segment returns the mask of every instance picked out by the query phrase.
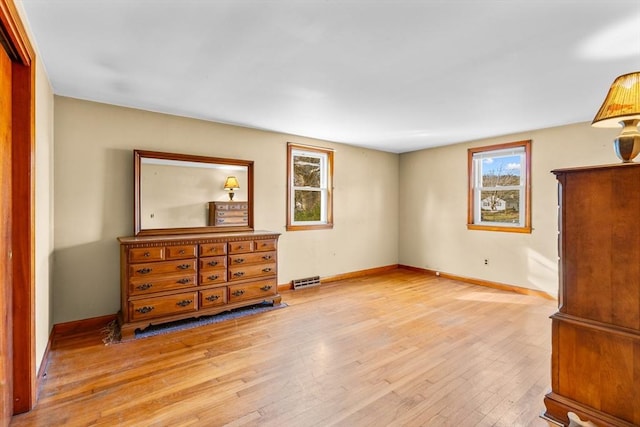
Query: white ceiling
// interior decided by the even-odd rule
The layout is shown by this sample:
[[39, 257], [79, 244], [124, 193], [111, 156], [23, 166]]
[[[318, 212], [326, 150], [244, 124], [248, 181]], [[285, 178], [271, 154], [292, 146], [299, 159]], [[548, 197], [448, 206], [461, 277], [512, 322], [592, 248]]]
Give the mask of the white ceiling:
[[55, 93], [59, 95], [334, 141], [399, 153], [504, 134], [592, 120], [615, 76], [640, 69], [640, 0], [17, 0], [23, 7]]

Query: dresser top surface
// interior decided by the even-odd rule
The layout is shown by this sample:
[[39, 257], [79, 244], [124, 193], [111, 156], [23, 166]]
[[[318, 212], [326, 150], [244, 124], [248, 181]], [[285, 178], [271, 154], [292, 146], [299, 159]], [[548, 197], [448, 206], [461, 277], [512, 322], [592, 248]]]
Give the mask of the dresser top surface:
[[173, 242], [203, 240], [232, 240], [234, 239], [245, 240], [253, 238], [277, 238], [281, 233], [263, 230], [255, 230], [257, 231], [237, 232], [196, 233], [188, 234], [174, 234], [143, 236], [130, 236], [118, 237], [118, 241], [123, 244], [149, 243], [162, 242]]
[[220, 205], [235, 204], [245, 204], [249, 202], [242, 200], [233, 200], [231, 201], [227, 200], [225, 201], [212, 201], [208, 203], [213, 204]]
[[587, 172], [591, 171], [612, 169], [623, 168], [631, 168], [640, 166], [640, 163], [628, 162], [626, 163], [621, 163], [601, 165], [586, 166], [566, 168], [555, 169], [550, 172], [556, 174], [579, 172]]

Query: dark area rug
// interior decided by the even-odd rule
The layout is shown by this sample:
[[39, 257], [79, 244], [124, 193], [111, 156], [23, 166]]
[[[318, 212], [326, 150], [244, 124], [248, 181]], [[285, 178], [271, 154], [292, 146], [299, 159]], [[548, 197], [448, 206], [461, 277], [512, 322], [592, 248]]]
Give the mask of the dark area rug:
[[[288, 306], [285, 302], [275, 305], [271, 303], [262, 303], [258, 304], [239, 308], [213, 315], [186, 319], [156, 325], [152, 325], [143, 330], [136, 330], [134, 339], [144, 338], [173, 332], [221, 322], [224, 321], [266, 312], [283, 308]], [[103, 342], [107, 345], [128, 341], [132, 339], [122, 340], [119, 328], [117, 322], [113, 321], [102, 330], [103, 335]]]

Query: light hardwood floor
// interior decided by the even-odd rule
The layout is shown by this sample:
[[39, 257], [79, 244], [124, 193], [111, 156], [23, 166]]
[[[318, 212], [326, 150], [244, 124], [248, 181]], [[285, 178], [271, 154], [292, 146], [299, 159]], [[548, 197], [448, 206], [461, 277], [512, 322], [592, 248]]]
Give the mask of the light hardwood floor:
[[400, 269], [378, 275], [326, 284], [319, 287], [282, 293], [286, 308], [185, 331], [107, 346], [103, 345], [99, 331], [62, 336], [54, 343], [37, 405], [32, 412], [14, 417], [11, 426], [73, 426], [106, 425], [141, 426], [476, 426], [548, 426], [538, 415], [544, 410], [543, 397], [550, 385], [550, 316], [557, 309], [554, 301], [476, 286]]

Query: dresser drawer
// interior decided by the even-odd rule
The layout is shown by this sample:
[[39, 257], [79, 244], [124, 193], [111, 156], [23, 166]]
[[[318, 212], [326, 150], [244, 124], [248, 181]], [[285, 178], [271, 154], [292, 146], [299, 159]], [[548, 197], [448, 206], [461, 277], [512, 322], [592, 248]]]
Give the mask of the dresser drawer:
[[129, 295], [139, 295], [184, 288], [196, 286], [196, 275], [184, 275], [180, 276], [155, 276], [131, 278], [129, 285]]
[[129, 302], [129, 310], [130, 318], [134, 321], [142, 320], [165, 316], [180, 313], [188, 312], [197, 310], [197, 292], [190, 292], [173, 295], [160, 297], [148, 298], [137, 300], [133, 300]]
[[196, 273], [196, 259], [188, 259], [186, 260], [168, 261], [152, 263], [147, 263], [131, 265], [129, 267], [129, 277], [145, 277], [158, 274], [182, 273], [187, 274]]
[[247, 264], [265, 263], [272, 262], [276, 259], [276, 252], [255, 252], [251, 253], [232, 255], [229, 256], [229, 265], [232, 266]]
[[129, 262], [134, 263], [154, 261], [159, 261], [164, 260], [165, 252], [165, 247], [153, 247], [151, 248], [133, 248], [129, 250], [128, 256]]
[[277, 240], [275, 239], [267, 239], [263, 240], [259, 240], [255, 241], [255, 251], [275, 251], [277, 247]]
[[228, 211], [216, 211], [215, 216], [217, 218], [242, 217], [246, 217], [248, 216], [248, 211], [236, 210], [230, 210]]
[[206, 285], [218, 283], [225, 283], [227, 280], [227, 270], [223, 268], [224, 269], [218, 269], [208, 270], [203, 272], [201, 271], [199, 276], [200, 278], [200, 285]]
[[254, 248], [254, 241], [240, 241], [238, 242], [229, 242], [228, 247], [228, 254], [244, 253], [253, 252]]
[[268, 276], [274, 275], [276, 272], [276, 263], [266, 263], [264, 264], [259, 264], [236, 266], [230, 266], [228, 269], [228, 275], [229, 281], [234, 281], [250, 279], [255, 277]]
[[210, 289], [199, 292], [200, 301], [200, 308], [205, 308], [215, 306], [225, 305], [227, 302], [227, 287], [221, 287], [219, 288]]
[[197, 256], [197, 245], [187, 245], [183, 246], [166, 246], [166, 259], [176, 259], [193, 258]]
[[200, 244], [200, 256], [210, 256], [225, 255], [227, 252], [227, 242], [222, 242], [220, 243], [214, 243]]
[[217, 257], [212, 257], [200, 258], [199, 263], [199, 267], [200, 271], [209, 270], [213, 269], [226, 268], [227, 264], [227, 256], [219, 256]]
[[215, 224], [213, 225], [243, 225], [248, 224], [248, 217], [246, 216], [230, 216], [228, 217], [221, 217], [223, 218], [216, 217], [215, 220]]
[[244, 300], [260, 298], [262, 297], [266, 298], [277, 294], [277, 285], [275, 280], [271, 279], [272, 280], [264, 280], [242, 284], [232, 285], [229, 286], [229, 303], [232, 303]]
[[214, 201], [215, 205], [215, 210], [218, 211], [225, 211], [248, 210], [248, 203], [246, 202], [227, 202], [215, 203]]

